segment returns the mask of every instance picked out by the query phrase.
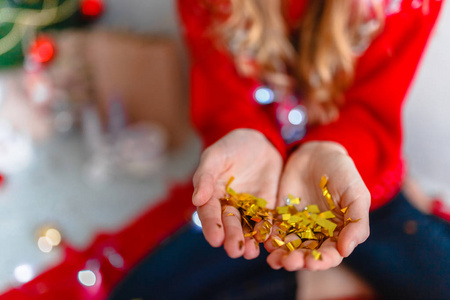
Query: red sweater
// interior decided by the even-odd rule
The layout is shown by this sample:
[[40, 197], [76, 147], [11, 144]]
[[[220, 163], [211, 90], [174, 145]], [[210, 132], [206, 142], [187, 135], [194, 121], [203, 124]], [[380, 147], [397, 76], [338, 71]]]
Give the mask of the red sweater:
[[[402, 139], [401, 116], [402, 105], [433, 27], [439, 14], [442, 2], [437, 0], [420, 1], [414, 0], [389, 0], [387, 4], [388, 9], [384, 30], [357, 61], [354, 82], [345, 93], [345, 104], [341, 107], [339, 119], [331, 124], [309, 128], [306, 135], [299, 143], [317, 140], [338, 142], [346, 148], [372, 195], [372, 210], [382, 206], [398, 192], [402, 181], [404, 170], [401, 152]], [[191, 55], [191, 114], [194, 125], [202, 136], [206, 148], [232, 130], [239, 128], [250, 128], [262, 132], [273, 144], [284, 158], [289, 155], [293, 145], [286, 145], [281, 135], [274, 114], [274, 108], [270, 105], [261, 106], [253, 99], [253, 91], [262, 84], [255, 79], [241, 77], [237, 72], [230, 54], [218, 49], [208, 30], [215, 16], [214, 11], [227, 4], [227, 0], [177, 0], [184, 32]], [[306, 0], [290, 1], [289, 16], [300, 17]]]

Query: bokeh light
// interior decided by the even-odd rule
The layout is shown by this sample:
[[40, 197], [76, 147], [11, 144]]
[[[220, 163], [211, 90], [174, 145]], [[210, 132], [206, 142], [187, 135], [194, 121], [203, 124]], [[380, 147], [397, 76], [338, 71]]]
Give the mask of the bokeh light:
[[34, 276], [34, 272], [33, 268], [30, 265], [26, 264], [25, 264], [17, 266], [14, 270], [14, 276], [17, 281], [23, 283], [30, 281]]
[[55, 51], [53, 41], [49, 36], [42, 35], [37, 37], [35, 41], [32, 44], [30, 48], [30, 52], [29, 52], [34, 61], [38, 63], [44, 63], [48, 62], [53, 58]]
[[306, 115], [305, 111], [301, 108], [299, 107], [295, 107], [289, 112], [288, 117], [288, 121], [293, 125], [300, 125], [305, 123], [306, 121]]
[[193, 223], [200, 228], [202, 228], [202, 225], [198, 215], [197, 211], [193, 213], [192, 218]]
[[45, 236], [51, 241], [51, 245], [53, 246], [57, 246], [60, 244], [61, 240], [61, 235], [59, 231], [53, 228], [51, 228], [46, 231]]
[[53, 248], [52, 242], [48, 237], [44, 236], [40, 237], [39, 236], [38, 243], [38, 247], [42, 252], [47, 253], [51, 252]]
[[104, 256], [107, 257], [108, 260], [112, 266], [119, 269], [123, 268], [125, 264], [125, 261], [123, 257], [112, 247], [106, 247], [103, 251]]
[[260, 104], [266, 105], [272, 103], [273, 103], [275, 96], [274, 98], [274, 93], [270, 88], [263, 86], [264, 87], [259, 87], [255, 90], [254, 95], [254, 99]]
[[97, 17], [102, 13], [104, 9], [104, 5], [102, 1], [100, 0], [83, 0], [81, 4], [81, 11], [84, 16], [91, 17]]
[[80, 283], [86, 286], [94, 286], [97, 280], [96, 276], [94, 272], [90, 270], [83, 270], [78, 272], [78, 279]]

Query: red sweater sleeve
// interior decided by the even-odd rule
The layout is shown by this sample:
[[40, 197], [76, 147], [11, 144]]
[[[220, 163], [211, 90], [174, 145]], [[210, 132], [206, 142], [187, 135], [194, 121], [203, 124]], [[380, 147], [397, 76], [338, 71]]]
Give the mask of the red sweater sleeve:
[[398, 13], [387, 16], [383, 33], [375, 39], [371, 45], [357, 63], [354, 83], [345, 95], [346, 102], [341, 110], [340, 117], [337, 121], [325, 126], [310, 128], [301, 143], [316, 140], [325, 140], [338, 142], [345, 147], [352, 158], [365, 182], [372, 194], [372, 209], [379, 207], [398, 191], [402, 176], [401, 157], [402, 134], [401, 113], [402, 105], [431, 31], [439, 13], [442, 1], [430, 0], [428, 11], [421, 6], [414, 9], [412, 0], [404, 0]]
[[271, 108], [262, 106], [253, 100], [253, 92], [259, 85], [255, 79], [244, 78], [238, 74], [233, 61], [228, 53], [217, 48], [209, 32], [212, 24], [213, 14], [210, 9], [205, 5], [206, 1], [196, 0], [178, 0], [178, 9], [181, 20], [185, 38], [191, 54], [190, 84], [191, 108], [191, 119], [203, 139], [205, 147], [210, 145], [232, 130], [239, 128], [247, 128], [254, 129], [264, 134], [269, 141], [274, 145], [284, 158], [286, 154], [286, 146], [280, 134]]

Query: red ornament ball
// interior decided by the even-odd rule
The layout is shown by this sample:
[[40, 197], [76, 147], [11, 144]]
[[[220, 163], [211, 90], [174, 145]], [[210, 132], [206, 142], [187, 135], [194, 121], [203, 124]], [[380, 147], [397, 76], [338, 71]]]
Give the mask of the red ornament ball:
[[104, 4], [102, 0], [83, 0], [81, 3], [81, 12], [84, 16], [92, 18], [97, 17], [103, 12], [104, 8]]
[[6, 181], [6, 180], [3, 174], [0, 173], [0, 187], [3, 187]]
[[30, 48], [29, 53], [31, 57], [35, 62], [42, 63], [46, 63], [50, 61], [54, 56], [55, 52], [55, 49], [53, 41], [49, 36], [45, 35], [39, 35], [31, 45]]

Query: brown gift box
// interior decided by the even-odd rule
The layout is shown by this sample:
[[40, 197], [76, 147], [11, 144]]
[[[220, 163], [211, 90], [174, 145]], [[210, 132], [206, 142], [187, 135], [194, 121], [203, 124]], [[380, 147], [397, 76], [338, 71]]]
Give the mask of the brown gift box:
[[[78, 87], [73, 90], [72, 95], [78, 95], [78, 101], [84, 101], [93, 100], [99, 107], [103, 120], [106, 120], [106, 115], [108, 99], [119, 96], [124, 101], [128, 123], [148, 121], [162, 125], [168, 132], [170, 146], [176, 146], [181, 144], [189, 133], [190, 128], [187, 113], [187, 99], [182, 79], [180, 60], [176, 47], [173, 41], [167, 38], [142, 35], [126, 32], [120, 32], [101, 30], [92, 31], [69, 31], [58, 33], [57, 37], [58, 57], [54, 64], [53, 69], [67, 69], [69, 65], [71, 70], [53, 72], [54, 81], [60, 86], [72, 89], [75, 81]], [[77, 59], [79, 63], [71, 62], [70, 57]]]

